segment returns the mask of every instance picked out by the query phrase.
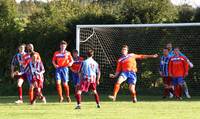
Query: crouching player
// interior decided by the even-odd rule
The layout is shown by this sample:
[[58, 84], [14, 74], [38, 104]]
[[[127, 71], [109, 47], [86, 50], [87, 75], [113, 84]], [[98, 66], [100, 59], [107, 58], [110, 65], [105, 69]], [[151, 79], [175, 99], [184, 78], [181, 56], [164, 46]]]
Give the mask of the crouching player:
[[30, 56], [31, 56], [31, 60], [25, 69], [25, 70], [30, 77], [29, 76], [30, 83], [29, 94], [30, 104], [34, 104], [37, 98], [43, 101], [44, 104], [46, 104], [46, 98], [43, 96], [42, 91], [44, 79], [44, 76], [43, 75], [45, 71], [42, 61], [37, 60], [37, 54], [32, 53]]
[[169, 94], [171, 99], [173, 97], [172, 93], [173, 95], [173, 91], [174, 87], [172, 85], [172, 81], [171, 77], [168, 76], [168, 66], [170, 58], [169, 56], [169, 52], [167, 48], [164, 48], [163, 51], [163, 56], [161, 57], [160, 66], [160, 70], [159, 72], [162, 78], [163, 78], [164, 88], [163, 98], [166, 98]]
[[99, 96], [96, 89], [96, 85], [99, 85], [100, 75], [100, 70], [98, 64], [93, 58], [94, 52], [93, 50], [89, 50], [87, 53], [88, 58], [85, 60], [83, 62], [81, 66], [79, 74], [80, 78], [80, 84], [78, 90], [76, 94], [77, 105], [75, 109], [81, 109], [81, 96], [82, 92], [88, 92], [89, 89], [92, 90], [93, 93], [96, 101], [97, 107], [98, 108], [100, 108], [99, 97]]
[[169, 63], [169, 76], [172, 77], [174, 88], [175, 86], [175, 95], [178, 100], [179, 100], [183, 99], [181, 98], [182, 94], [182, 90], [184, 81], [184, 76], [185, 78], [188, 74], [188, 70], [189, 68], [187, 60], [184, 56], [180, 56], [180, 53], [179, 48], [175, 48], [174, 51], [175, 56], [171, 57]]
[[75, 49], [72, 53], [73, 59], [74, 61], [71, 67], [70, 68], [71, 72], [74, 85], [75, 89], [75, 94], [76, 94], [79, 83], [80, 85], [80, 80], [78, 72], [83, 61], [83, 57], [78, 56], [78, 51], [76, 50]]
[[120, 84], [124, 82], [125, 80], [128, 83], [130, 92], [131, 92], [132, 100], [134, 103], [137, 102], [136, 93], [135, 87], [137, 79], [136, 76], [137, 68], [136, 59], [156, 58], [159, 56], [157, 54], [153, 55], [140, 55], [134, 54], [132, 53], [128, 54], [128, 47], [127, 45], [123, 45], [121, 50], [122, 56], [118, 59], [116, 73], [114, 74], [110, 74], [110, 78], [117, 78], [118, 76], [118, 79], [114, 86], [114, 88], [113, 95], [109, 95], [109, 98], [115, 101], [116, 99], [117, 94], [120, 88]]

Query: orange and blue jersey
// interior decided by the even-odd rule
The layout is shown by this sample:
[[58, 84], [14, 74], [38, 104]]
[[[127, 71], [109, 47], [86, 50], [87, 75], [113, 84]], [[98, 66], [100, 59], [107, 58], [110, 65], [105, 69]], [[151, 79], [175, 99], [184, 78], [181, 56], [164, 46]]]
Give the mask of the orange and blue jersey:
[[168, 70], [170, 75], [171, 73], [172, 77], [183, 77], [187, 74], [185, 73], [188, 73], [188, 68], [189, 70], [187, 59], [183, 56], [174, 56], [170, 58]]
[[131, 53], [127, 55], [125, 55], [127, 56], [123, 55], [118, 59], [117, 65], [116, 72], [120, 72], [118, 73], [123, 72], [137, 72], [137, 66], [136, 59], [140, 59], [144, 58], [144, 55], [140, 55]]
[[74, 61], [71, 67], [73, 73], [75, 70], [75, 74], [76, 73], [79, 71], [81, 64], [83, 61], [84, 60], [83, 57], [79, 57], [81, 56], [78, 57], [73, 59]]
[[21, 71], [23, 73], [24, 72], [24, 68], [25, 68], [23, 65], [23, 64], [25, 60], [24, 61], [23, 57], [28, 54], [24, 52], [25, 53], [20, 54], [22, 53], [17, 53], [13, 58], [11, 62], [11, 65], [14, 66], [19, 66], [20, 73]]
[[160, 62], [160, 71], [164, 77], [168, 77], [168, 66], [170, 58], [169, 56], [162, 56]]
[[66, 51], [63, 53], [59, 52], [61, 51], [56, 51], [54, 54], [53, 59], [51, 60], [55, 61], [56, 64], [60, 67], [69, 67], [70, 65], [73, 61], [73, 59], [70, 52]]
[[80, 56], [76, 58], [74, 58], [74, 61], [70, 69], [71, 69], [71, 71], [73, 82], [75, 86], [79, 84], [80, 82], [79, 74], [78, 73], [80, 69], [82, 63], [84, 59], [82, 58], [84, 57], [80, 57]]
[[81, 71], [81, 80], [83, 81], [87, 81], [91, 83], [96, 83], [97, 74], [101, 73], [100, 72], [99, 66], [97, 62], [92, 58], [91, 57], [83, 61], [82, 65], [81, 66], [80, 73]]

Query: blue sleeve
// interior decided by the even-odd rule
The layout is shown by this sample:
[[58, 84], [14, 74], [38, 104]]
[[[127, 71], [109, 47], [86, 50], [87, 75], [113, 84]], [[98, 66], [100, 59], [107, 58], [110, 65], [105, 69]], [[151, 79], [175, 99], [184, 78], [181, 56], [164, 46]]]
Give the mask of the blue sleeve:
[[163, 68], [163, 64], [162, 63], [163, 57], [161, 57], [160, 62], [160, 66], [159, 71], [162, 71]]

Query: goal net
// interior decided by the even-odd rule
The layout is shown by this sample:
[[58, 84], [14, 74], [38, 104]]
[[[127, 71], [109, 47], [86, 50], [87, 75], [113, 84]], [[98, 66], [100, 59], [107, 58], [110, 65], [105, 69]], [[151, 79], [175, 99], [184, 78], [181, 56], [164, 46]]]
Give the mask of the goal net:
[[[191, 61], [194, 65], [194, 68], [190, 69], [189, 74], [185, 79], [187, 83], [189, 88], [189, 92], [193, 95], [200, 95], [200, 67], [199, 63], [200, 59], [200, 23], [184, 23], [182, 24], [148, 24], [114, 25], [77, 25], [76, 32], [76, 49], [79, 50], [81, 56], [85, 56], [86, 51], [91, 48], [95, 50], [94, 59], [100, 64], [101, 74], [102, 72], [101, 84], [98, 88], [100, 92], [107, 93], [111, 93], [113, 89], [113, 84], [115, 83], [116, 79], [113, 80], [109, 79], [109, 73], [115, 73], [116, 63], [117, 60], [120, 56], [121, 50], [121, 46], [125, 44], [129, 46], [129, 52], [139, 54], [154, 54], [156, 53], [162, 56], [162, 50], [166, 45], [168, 43], [172, 43], [174, 47], [179, 47], [182, 53], [186, 55]], [[148, 94], [150, 93], [155, 94], [160, 94], [162, 91], [162, 80], [158, 72], [159, 68], [159, 64], [160, 58], [156, 59], [137, 60], [138, 67], [137, 78], [137, 89], [139, 93]], [[127, 84], [125, 82], [121, 87], [127, 89]]]

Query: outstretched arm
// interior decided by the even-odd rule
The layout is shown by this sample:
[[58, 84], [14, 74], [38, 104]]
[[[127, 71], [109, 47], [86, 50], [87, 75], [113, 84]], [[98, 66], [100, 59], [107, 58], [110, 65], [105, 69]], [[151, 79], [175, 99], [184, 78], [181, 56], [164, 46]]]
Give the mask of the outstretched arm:
[[133, 56], [137, 59], [142, 59], [153, 58], [157, 58], [158, 56], [158, 54], [150, 55], [142, 55], [136, 54]]

